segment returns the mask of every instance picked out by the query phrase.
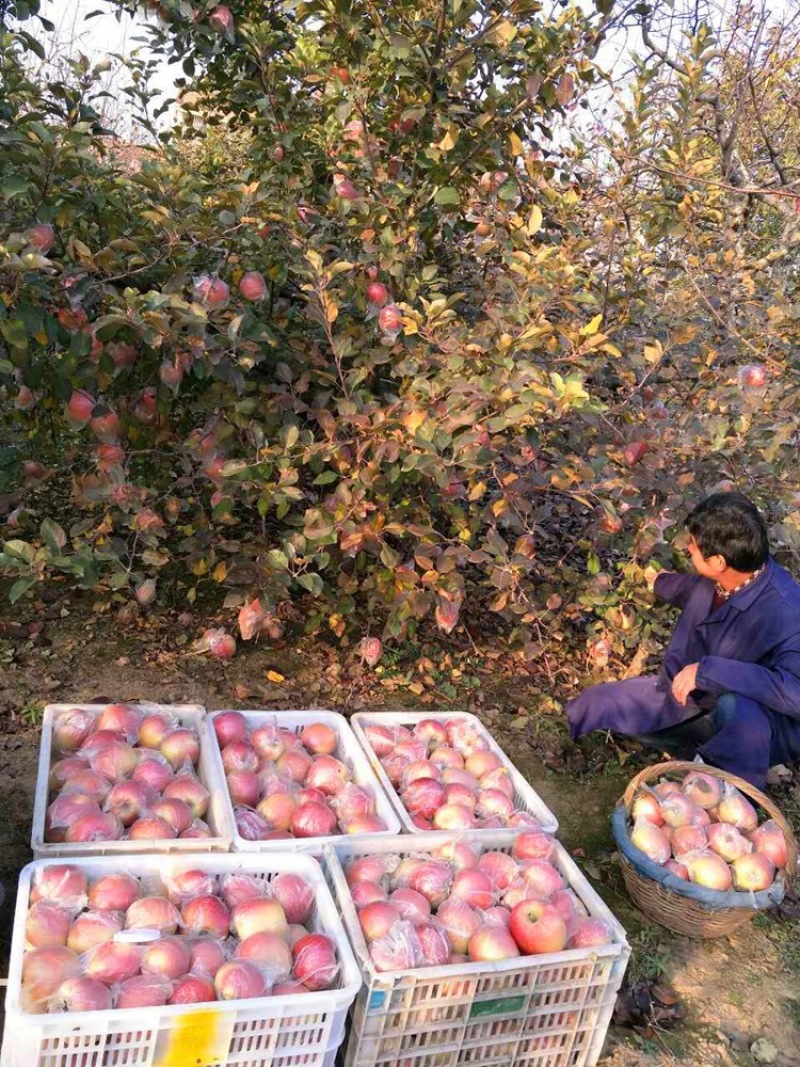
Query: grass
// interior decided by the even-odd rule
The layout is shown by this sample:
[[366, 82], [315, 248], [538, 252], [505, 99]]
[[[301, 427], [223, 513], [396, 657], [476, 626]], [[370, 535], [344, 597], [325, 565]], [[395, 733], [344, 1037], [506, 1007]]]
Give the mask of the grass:
[[43, 717], [43, 705], [38, 703], [29, 703], [22, 708], [19, 712], [19, 717], [27, 727], [36, 727], [41, 725]]
[[630, 985], [638, 981], [660, 981], [664, 976], [669, 966], [671, 955], [670, 946], [664, 943], [664, 933], [655, 926], [643, 925], [637, 934], [630, 938], [632, 953], [628, 967], [626, 979]]

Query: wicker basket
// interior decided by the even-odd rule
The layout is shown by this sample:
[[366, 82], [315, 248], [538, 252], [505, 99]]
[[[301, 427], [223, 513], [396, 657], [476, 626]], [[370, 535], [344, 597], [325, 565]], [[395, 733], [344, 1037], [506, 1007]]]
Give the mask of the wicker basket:
[[[762, 904], [754, 902], [754, 897], [743, 894], [741, 906], [727, 906], [722, 901], [730, 896], [721, 892], [719, 905], [691, 898], [689, 885], [674, 877], [668, 877], [673, 887], [658, 883], [638, 869], [634, 862], [623, 854], [621, 858], [623, 876], [626, 888], [639, 909], [651, 919], [676, 933], [695, 938], [713, 938], [728, 935], [774, 902], [761, 893]], [[711, 766], [679, 761], [670, 761], [645, 768], [630, 781], [621, 800], [621, 807], [626, 815], [624, 830], [616, 823], [615, 831], [619, 843], [629, 843], [628, 830], [630, 809], [635, 796], [642, 787], [665, 776], [684, 775], [691, 772], [702, 772], [734, 786], [767, 813], [778, 824], [787, 842], [787, 863], [775, 880], [784, 887], [797, 873], [798, 847], [797, 842], [785, 818], [771, 800], [748, 782]], [[705, 891], [707, 897], [712, 891]]]

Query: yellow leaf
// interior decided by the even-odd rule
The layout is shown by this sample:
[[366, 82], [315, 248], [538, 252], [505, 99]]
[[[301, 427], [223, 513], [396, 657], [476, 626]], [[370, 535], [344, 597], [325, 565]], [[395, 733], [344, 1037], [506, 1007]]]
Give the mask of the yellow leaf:
[[285, 680], [285, 676], [278, 672], [273, 670], [266, 671], [266, 679], [275, 684], [282, 684]]
[[587, 337], [596, 334], [602, 322], [603, 316], [601, 312], [591, 319], [589, 323], [580, 330], [580, 334]]
[[656, 363], [660, 358], [662, 353], [660, 347], [651, 346], [647, 344], [644, 348], [644, 357], [647, 362], [652, 363]]
[[512, 155], [517, 156], [523, 154], [523, 145], [521, 139], [512, 131], [509, 135], [509, 146]]
[[202, 558], [195, 562], [191, 567], [192, 573], [196, 576], [201, 577], [208, 573], [208, 564], [205, 558]]
[[534, 205], [531, 210], [527, 226], [527, 230], [528, 236], [533, 236], [538, 232], [542, 225], [543, 221], [543, 214], [540, 208], [536, 205]]
[[216, 582], [220, 583], [224, 581], [228, 574], [227, 564], [222, 560], [214, 569], [212, 576]]
[[434, 146], [444, 152], [448, 152], [454, 148], [457, 142], [459, 134], [458, 127], [451, 125], [448, 129], [441, 141]]
[[473, 502], [478, 500], [483, 496], [486, 491], [486, 485], [484, 482], [480, 481], [471, 488], [469, 494], [469, 500]]
[[617, 357], [621, 357], [622, 353], [615, 345], [608, 343], [601, 346], [601, 350], [607, 352], [607, 353]]
[[402, 418], [403, 423], [410, 433], [414, 434], [424, 422], [426, 418], [426, 413], [419, 410], [414, 410]]

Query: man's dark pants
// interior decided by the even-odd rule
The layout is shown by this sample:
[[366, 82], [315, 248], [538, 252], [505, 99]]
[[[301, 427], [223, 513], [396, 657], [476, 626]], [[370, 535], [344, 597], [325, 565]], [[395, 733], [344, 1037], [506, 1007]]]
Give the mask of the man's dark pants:
[[[770, 766], [779, 763], [789, 764], [800, 759], [800, 739], [795, 721], [749, 698], [730, 692], [721, 694], [714, 701], [702, 697], [694, 707], [687, 709], [687, 720], [681, 723], [670, 722], [668, 729], [663, 729], [663, 703], [655, 694], [665, 686], [661, 679], [636, 678], [593, 688], [603, 691], [603, 713], [599, 717], [588, 710], [593, 690], [588, 690], [569, 705], [570, 730], [573, 740], [594, 729], [608, 729], [617, 733], [640, 737], [648, 743], [657, 743], [668, 751], [676, 742], [685, 749], [687, 740], [702, 741], [696, 751], [705, 762], [743, 778], [762, 790], [766, 787], [766, 775]], [[655, 700], [639, 700], [647, 695], [648, 684]], [[615, 715], [616, 695], [619, 699], [619, 716]]]

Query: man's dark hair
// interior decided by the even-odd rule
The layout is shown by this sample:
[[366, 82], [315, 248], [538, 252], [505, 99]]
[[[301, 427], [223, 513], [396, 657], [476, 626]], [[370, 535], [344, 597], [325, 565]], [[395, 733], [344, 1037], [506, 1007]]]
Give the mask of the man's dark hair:
[[701, 501], [688, 516], [686, 524], [704, 558], [720, 554], [729, 566], [738, 571], [746, 573], [757, 571], [766, 561], [769, 553], [768, 538], [766, 524], [757, 507], [743, 494], [736, 492], [720, 492], [712, 495]]

